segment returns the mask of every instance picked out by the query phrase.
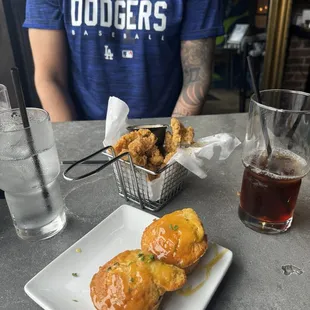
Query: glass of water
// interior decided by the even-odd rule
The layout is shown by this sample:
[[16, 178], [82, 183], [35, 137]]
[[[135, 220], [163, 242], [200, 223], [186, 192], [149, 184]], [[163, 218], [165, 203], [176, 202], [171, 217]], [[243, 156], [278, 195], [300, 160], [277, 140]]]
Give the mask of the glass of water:
[[48, 113], [42, 109], [32, 108], [27, 108], [30, 127], [24, 129], [21, 115], [19, 109], [11, 109], [0, 112], [0, 188], [5, 192], [5, 196], [13, 221], [17, 234], [21, 239], [28, 240], [40, 240], [50, 238], [62, 230], [66, 223], [66, 217], [64, 207], [64, 203], [57, 178], [60, 172], [60, 165], [54, 139], [52, 127]]
[[4, 85], [0, 84], [0, 111], [10, 109], [10, 102], [8, 94], [7, 89]]

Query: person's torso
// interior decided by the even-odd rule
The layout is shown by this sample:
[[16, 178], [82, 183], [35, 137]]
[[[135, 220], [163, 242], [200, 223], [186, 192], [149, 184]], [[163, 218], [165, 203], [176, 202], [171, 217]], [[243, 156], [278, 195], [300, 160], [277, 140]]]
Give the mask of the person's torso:
[[69, 46], [70, 83], [74, 100], [81, 114], [87, 119], [103, 119], [106, 115], [107, 104], [109, 96], [115, 96], [125, 101], [130, 107], [130, 118], [170, 116], [172, 112], [180, 92], [182, 84], [182, 74], [180, 58], [180, 35], [184, 4], [182, 0], [167, 0], [163, 1], [153, 0], [62, 0], [62, 7]]

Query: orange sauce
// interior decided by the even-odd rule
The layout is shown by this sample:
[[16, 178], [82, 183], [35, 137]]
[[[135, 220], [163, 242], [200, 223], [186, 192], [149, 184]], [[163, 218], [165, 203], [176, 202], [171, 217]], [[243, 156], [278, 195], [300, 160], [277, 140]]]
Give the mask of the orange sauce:
[[177, 211], [170, 214], [165, 215], [165, 219], [159, 219], [156, 224], [150, 232], [150, 235], [153, 236], [152, 240], [148, 246], [148, 250], [156, 255], [158, 259], [160, 259], [169, 264], [175, 264], [177, 261], [180, 266], [188, 264], [188, 257], [190, 257], [191, 247], [187, 246], [197, 242], [203, 242], [203, 233], [201, 237], [190, 223], [188, 219], [184, 217], [182, 211]]
[[193, 287], [191, 285], [182, 289], [179, 290], [178, 293], [179, 294], [183, 296], [189, 296], [193, 294], [197, 291], [203, 286], [210, 276], [210, 273], [212, 269], [222, 258], [227, 252], [227, 249], [225, 249], [221, 252], [219, 254], [218, 249], [218, 248], [215, 244], [215, 255], [212, 260], [207, 263], [206, 265], [199, 268], [205, 271], [205, 278], [202, 282], [197, 285]]
[[196, 292], [197, 291], [205, 284], [206, 280], [203, 281], [193, 288], [192, 286], [189, 286], [185, 288], [181, 289], [178, 291], [176, 292], [179, 294], [183, 296], [189, 296]]

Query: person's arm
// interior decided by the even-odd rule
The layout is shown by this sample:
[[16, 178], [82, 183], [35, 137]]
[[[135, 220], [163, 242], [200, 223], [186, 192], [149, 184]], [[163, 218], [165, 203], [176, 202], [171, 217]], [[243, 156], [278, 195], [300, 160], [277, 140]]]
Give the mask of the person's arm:
[[174, 110], [173, 112], [173, 116], [177, 117], [200, 114], [202, 108], [206, 100], [212, 76], [212, 71], [213, 57], [215, 46], [215, 38], [211, 38], [185, 41], [181, 41], [181, 56], [183, 72], [183, 87]]
[[73, 107], [72, 101], [69, 94], [67, 80], [67, 48], [64, 30], [29, 29], [29, 35], [34, 62], [35, 70], [35, 83], [36, 89], [43, 107], [50, 115], [52, 122], [72, 121], [75, 117], [75, 113]]

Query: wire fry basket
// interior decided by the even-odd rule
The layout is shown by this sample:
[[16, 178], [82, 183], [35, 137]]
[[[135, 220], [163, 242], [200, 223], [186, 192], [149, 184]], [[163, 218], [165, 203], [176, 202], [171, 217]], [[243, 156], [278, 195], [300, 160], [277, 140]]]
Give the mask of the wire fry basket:
[[[114, 175], [119, 195], [135, 203], [139, 204], [142, 209], [147, 209], [153, 211], [158, 211], [164, 207], [170, 201], [183, 189], [184, 180], [189, 171], [177, 162], [168, 165], [156, 172], [147, 169], [133, 164], [133, 162], [129, 152], [123, 153], [117, 156], [112, 146], [108, 146], [80, 160], [68, 168], [63, 174], [65, 179], [72, 181], [73, 180], [80, 180], [96, 173], [111, 165], [113, 166]], [[71, 169], [89, 159], [99, 154], [100, 153], [108, 157], [109, 161], [93, 171], [77, 177], [69, 177], [68, 173]], [[152, 182], [149, 180], [158, 177]]]
[[[138, 204], [143, 208], [153, 211], [157, 211], [161, 209], [183, 189], [184, 178], [187, 176], [188, 172], [183, 166], [176, 162], [165, 167], [156, 173], [147, 169], [136, 165], [132, 168], [129, 162], [122, 159], [120, 159], [118, 163], [119, 167], [119, 172], [115, 164], [113, 166], [115, 178], [119, 194], [122, 197]], [[152, 191], [152, 186], [149, 180], [151, 176], [156, 176], [163, 179], [163, 183], [160, 189], [159, 199], [155, 201], [151, 198], [154, 194]], [[110, 157], [111, 155], [106, 153], [106, 155]], [[137, 186], [135, 186], [136, 180], [137, 182]], [[157, 180], [153, 181], [157, 183]]]

